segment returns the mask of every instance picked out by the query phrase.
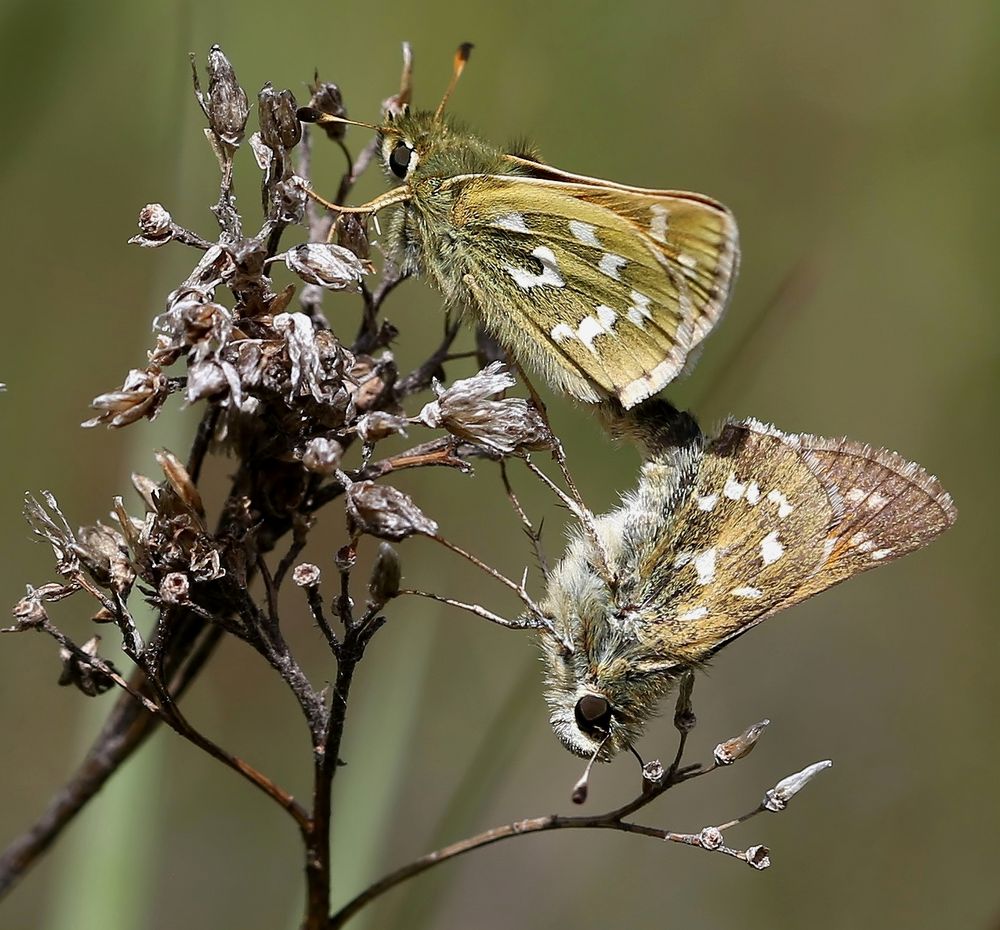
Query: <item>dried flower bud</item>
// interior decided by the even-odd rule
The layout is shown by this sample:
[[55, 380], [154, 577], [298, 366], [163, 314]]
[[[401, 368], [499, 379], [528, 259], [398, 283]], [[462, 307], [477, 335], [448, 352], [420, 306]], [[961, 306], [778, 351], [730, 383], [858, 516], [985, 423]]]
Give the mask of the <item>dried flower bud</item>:
[[99, 415], [83, 423], [83, 428], [91, 428], [105, 422], [110, 428], [121, 428], [145, 417], [153, 421], [171, 392], [169, 381], [156, 366], [144, 370], [132, 369], [128, 374], [120, 390], [97, 396], [91, 403], [92, 408], [102, 411]]
[[295, 224], [299, 223], [304, 216], [307, 201], [306, 186], [301, 177], [293, 176], [276, 183], [271, 197], [276, 210], [276, 219], [282, 223]]
[[721, 848], [724, 844], [724, 838], [722, 833], [716, 826], [709, 826], [702, 829], [698, 835], [698, 839], [701, 847], [707, 850], [715, 850]]
[[305, 281], [332, 290], [341, 290], [345, 289], [358, 290], [365, 269], [362, 263], [354, 253], [344, 247], [333, 244], [313, 243], [304, 243], [287, 251], [284, 256], [287, 267]]
[[91, 618], [91, 621], [95, 623], [102, 624], [115, 622], [117, 618], [114, 613], [105, 607], [100, 607]]
[[666, 770], [660, 761], [654, 759], [644, 765], [642, 769], [642, 775], [644, 783], [653, 786], [658, 784], [663, 778]]
[[74, 575], [78, 571], [80, 566], [75, 535], [51, 492], [46, 491], [42, 493], [46, 508], [32, 495], [25, 494], [23, 513], [25, 518], [35, 535], [46, 541], [51, 547], [55, 558], [57, 571], [64, 576]]
[[48, 616], [38, 591], [28, 584], [26, 596], [19, 600], [12, 609], [12, 615], [17, 620], [17, 629], [28, 629], [42, 625], [48, 620]]
[[302, 456], [303, 466], [309, 471], [320, 474], [331, 474], [339, 467], [344, 451], [340, 443], [331, 439], [316, 437], [307, 443]]
[[682, 675], [675, 707], [674, 722], [675, 729], [682, 733], [688, 733], [696, 727], [697, 719], [692, 708], [691, 700], [694, 682], [694, 676], [692, 672], [688, 671]]
[[275, 91], [269, 81], [263, 87], [258, 96], [260, 132], [262, 141], [275, 152], [290, 150], [301, 140], [301, 126], [296, 114], [297, 108], [295, 98], [290, 90]]
[[220, 141], [234, 148], [238, 146], [242, 140], [249, 113], [248, 97], [238, 82], [233, 67], [218, 45], [214, 45], [209, 52], [207, 66], [209, 78], [209, 89], [207, 95], [201, 92], [194, 55], [190, 57], [196, 97], [209, 122], [210, 127]]
[[369, 582], [369, 590], [372, 606], [380, 607], [398, 595], [401, 581], [401, 563], [398, 554], [394, 548], [386, 542], [379, 543], [376, 559]]
[[714, 758], [717, 764], [721, 766], [729, 765], [749, 754], [753, 749], [769, 723], [767, 718], [747, 728], [741, 735], [740, 735], [717, 745], [714, 751]]
[[162, 246], [173, 239], [172, 219], [170, 214], [161, 204], [153, 203], [145, 206], [140, 212], [138, 220], [140, 235], [129, 238], [129, 244], [137, 244], [143, 247], [152, 248]]
[[507, 454], [525, 450], [548, 448], [553, 444], [553, 438], [537, 410], [522, 398], [492, 399], [515, 385], [515, 380], [500, 362], [493, 362], [473, 377], [456, 381], [448, 389], [434, 382], [437, 400], [426, 405], [417, 417], [420, 421], [433, 428], [442, 427], [462, 439]]
[[358, 435], [364, 442], [375, 442], [396, 434], [405, 436], [407, 422], [404, 418], [382, 411], [373, 411], [361, 417], [357, 422], [355, 427]]
[[[336, 117], [343, 118], [347, 116], [347, 111], [343, 104], [342, 93], [336, 84], [328, 82], [319, 82], [318, 73], [314, 73], [314, 82], [310, 87], [311, 96], [309, 102], [309, 108], [318, 113]], [[343, 139], [347, 128], [346, 124], [333, 122], [323, 125], [323, 129], [331, 140], [337, 141]]]
[[168, 604], [181, 604], [187, 602], [189, 597], [190, 585], [187, 575], [181, 572], [169, 572], [161, 581], [159, 592], [162, 601]]
[[321, 578], [321, 571], [317, 565], [310, 563], [301, 563], [293, 569], [292, 576], [293, 583], [299, 587], [309, 588], [319, 585]]
[[340, 573], [350, 572], [356, 563], [357, 557], [357, 550], [353, 544], [348, 544], [338, 549], [335, 555], [335, 565]]
[[832, 761], [826, 760], [812, 764], [799, 772], [789, 776], [782, 780], [765, 794], [762, 805], [766, 810], [777, 812], [784, 810], [789, 800], [797, 793], [820, 772], [832, 766]]
[[[73, 685], [86, 695], [93, 697], [105, 692], [113, 686], [114, 682], [106, 673], [94, 667], [75, 653], [65, 647], [60, 647], [59, 657], [63, 664], [63, 669], [57, 684], [63, 686]], [[91, 658], [96, 656], [101, 637], [96, 634], [80, 647], [80, 651]], [[104, 662], [108, 667], [114, 670], [112, 663]]]
[[366, 261], [370, 254], [370, 246], [366, 223], [356, 214], [341, 214], [338, 218], [335, 229], [337, 243], [351, 251], [362, 261]]
[[399, 541], [415, 534], [435, 535], [438, 528], [436, 523], [428, 518], [413, 502], [409, 496], [395, 488], [366, 481], [351, 483], [340, 473], [346, 488], [346, 507], [356, 531], [391, 541]]
[[173, 453], [166, 449], [162, 449], [155, 452], [156, 460], [160, 465], [169, 484], [179, 499], [189, 511], [200, 518], [204, 518], [205, 510], [201, 496], [185, 467]]
[[753, 869], [762, 870], [769, 868], [771, 864], [769, 850], [766, 846], [760, 845], [755, 845], [748, 848], [745, 852], [745, 860]]

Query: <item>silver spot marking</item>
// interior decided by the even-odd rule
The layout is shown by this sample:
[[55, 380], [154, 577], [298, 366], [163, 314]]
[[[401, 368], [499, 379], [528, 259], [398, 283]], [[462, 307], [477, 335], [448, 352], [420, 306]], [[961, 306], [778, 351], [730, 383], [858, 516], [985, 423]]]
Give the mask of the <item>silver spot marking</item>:
[[732, 473], [727, 480], [723, 489], [723, 494], [728, 498], [735, 501], [741, 499], [746, 489], [746, 485], [737, 481], [734, 473]]
[[649, 209], [652, 216], [649, 226], [650, 236], [655, 240], [661, 242], [665, 242], [666, 238], [668, 219], [668, 210], [663, 206], [659, 204], [652, 204]]
[[703, 551], [694, 558], [693, 563], [697, 576], [697, 582], [702, 585], [706, 585], [712, 581], [715, 575], [716, 559], [716, 550], [714, 547]]
[[713, 510], [718, 500], [718, 494], [709, 494], [711, 495], [701, 496], [697, 498], [697, 505], [699, 510], [705, 511], [709, 511]]
[[497, 227], [513, 231], [526, 233], [529, 232], [524, 216], [519, 213], [513, 212], [497, 218], [492, 225]]
[[641, 313], [634, 307], [630, 307], [628, 310], [626, 315], [629, 321], [639, 328], [644, 330], [645, 324], [645, 320]]
[[881, 548], [871, 553], [871, 560], [881, 560], [886, 558], [892, 554], [894, 550], [891, 548]]
[[616, 280], [620, 280], [619, 270], [627, 264], [627, 260], [621, 256], [611, 253], [605, 253], [599, 261], [598, 268], [602, 273]]
[[554, 326], [550, 333], [551, 338], [558, 343], [574, 337], [576, 332], [571, 327], [564, 323], [559, 323]]
[[754, 599], [760, 597], [762, 593], [761, 590], [750, 586], [741, 586], [733, 589], [730, 593], [738, 597]]
[[700, 619], [708, 615], [708, 608], [701, 606], [686, 612], [677, 618], [680, 621], [690, 621]]
[[866, 502], [866, 508], [874, 510], [879, 509], [888, 503], [889, 499], [883, 495], [875, 491], [870, 493]]
[[784, 519], [793, 512], [794, 508], [788, 501], [784, 494], [780, 491], [776, 489], [768, 492], [767, 499], [778, 506], [777, 512], [779, 519]]
[[764, 537], [761, 543], [760, 552], [764, 567], [772, 564], [780, 559], [784, 552], [784, 546], [778, 541], [778, 531], [773, 531]]
[[597, 305], [596, 310], [598, 319], [602, 324], [609, 333], [617, 320], [617, 315], [613, 309], [604, 305]]
[[566, 283], [558, 271], [558, 264], [554, 252], [546, 246], [539, 246], [530, 254], [542, 263], [542, 272], [538, 274], [522, 269], [507, 265], [506, 269], [519, 287], [524, 290], [529, 290], [534, 287], [543, 286], [563, 287]]
[[575, 220], [569, 220], [569, 228], [571, 233], [580, 243], [600, 249], [602, 245], [596, 234], [596, 227], [590, 224]]
[[592, 316], [587, 316], [581, 322], [576, 332], [577, 337], [593, 354], [597, 354], [594, 344], [595, 338], [599, 335], [610, 331], [601, 321], [598, 317]]
[[760, 488], [756, 482], [750, 482], [747, 487], [745, 494], [745, 498], [748, 504], [754, 506], [760, 501]]

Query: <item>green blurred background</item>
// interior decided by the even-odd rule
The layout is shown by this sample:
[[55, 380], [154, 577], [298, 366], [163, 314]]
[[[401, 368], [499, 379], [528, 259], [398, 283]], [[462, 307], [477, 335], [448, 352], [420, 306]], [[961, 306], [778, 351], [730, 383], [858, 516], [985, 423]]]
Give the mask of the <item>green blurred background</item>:
[[[267, 79], [304, 97], [314, 68], [341, 85], [352, 115], [369, 120], [397, 83], [400, 40], [415, 43], [417, 102], [436, 104], [459, 40], [478, 44], [451, 108], [496, 141], [527, 133], [554, 165], [623, 182], [706, 191], [729, 203], [741, 222], [745, 260], [734, 303], [694, 374], [670, 393], [709, 424], [730, 413], [769, 419], [786, 429], [856, 437], [896, 449], [938, 474], [960, 506], [959, 525], [931, 548], [794, 608], [725, 651], [697, 684], [693, 759], [762, 716], [773, 720], [761, 748], [740, 765], [661, 799], [644, 820], [690, 831], [749, 810], [773, 781], [821, 757], [836, 763], [782, 815], [759, 818], [730, 834], [733, 845], [770, 845], [775, 866], [765, 873], [701, 852], [608, 832], [551, 834], [512, 841], [449, 864], [388, 896], [356, 926], [421, 928], [696, 927], [996, 927], [1000, 918], [998, 876], [996, 555], [998, 330], [995, 274], [1000, 11], [995, 3], [658, 2], [334, 3], [284, 6], [260, 2], [5, 2], [0, 8], [0, 56], [6, 128], [0, 156], [7, 335], [0, 343], [5, 465], [0, 475], [1, 603], [52, 577], [49, 550], [31, 543], [19, 513], [24, 490], [53, 489], [73, 523], [101, 517], [135, 468], [154, 474], [153, 447], [185, 449], [198, 412], [175, 410], [124, 432], [80, 431], [89, 400], [144, 362], [150, 319], [193, 261], [179, 245], [150, 253], [124, 245], [143, 203], [162, 200], [180, 222], [212, 235], [216, 168], [191, 94], [186, 53], [220, 42], [252, 96]], [[536, 651], [528, 638], [425, 603], [397, 603], [360, 671], [338, 784], [337, 899], [438, 844], [514, 818], [570, 808], [568, 793], [581, 768], [552, 738], [540, 697]], [[0, 908], [0, 927], [49, 929], [294, 928], [302, 894], [298, 838], [290, 822], [238, 778], [163, 731]], [[0, 842], [23, 829], [74, 766], [113, 697], [93, 702], [55, 684], [59, 667], [50, 642], [28, 635], [0, 639]], [[188, 715], [211, 735], [303, 795], [308, 789], [308, 741], [293, 704], [250, 650], [229, 642], [187, 700]], [[492, 467], [471, 480], [450, 473], [409, 476], [404, 484], [453, 538], [514, 574], [530, 556]], [[587, 500], [602, 510], [634, 481], [636, 454], [609, 446], [585, 412], [557, 399], [551, 406]], [[402, 545], [406, 581], [514, 611], [509, 597], [425, 542]], [[424, 285], [411, 281], [388, 301], [387, 314], [402, 329], [401, 360], [417, 360], [439, 334], [437, 299]], [[588, 807], [595, 811], [619, 803], [636, 788], [636, 767], [627, 758], [597, 773]], [[302, 604], [290, 599], [285, 620], [316, 677], [328, 675]], [[518, 485], [531, 512], [548, 515], [549, 549], [559, 551], [561, 529], [552, 503], [519, 473]], [[329, 569], [341, 520], [331, 511], [307, 556]], [[674, 748], [668, 714], [645, 738], [644, 754], [667, 758]], [[337, 151], [318, 146], [318, 184], [330, 190], [342, 166]], [[78, 637], [86, 636], [85, 605], [73, 601], [53, 614]], [[240, 192], [246, 215], [255, 216], [256, 176], [245, 151]], [[327, 303], [334, 323], [353, 331], [355, 306], [348, 299]], [[225, 462], [211, 468], [207, 487], [222, 488]], [[373, 175], [358, 196], [382, 189]]]

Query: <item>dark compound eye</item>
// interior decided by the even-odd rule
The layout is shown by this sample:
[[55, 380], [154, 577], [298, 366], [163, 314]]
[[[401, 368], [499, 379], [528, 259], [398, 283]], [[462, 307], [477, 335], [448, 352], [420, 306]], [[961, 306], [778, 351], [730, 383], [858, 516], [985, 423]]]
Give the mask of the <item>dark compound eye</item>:
[[407, 175], [411, 159], [413, 155], [413, 150], [406, 142], [400, 142], [395, 145], [390, 155], [388, 162], [390, 170], [401, 179], [405, 179]]
[[608, 734], [610, 728], [611, 718], [611, 707], [606, 699], [597, 695], [587, 694], [580, 698], [576, 705], [575, 712], [576, 721], [581, 730], [588, 733]]

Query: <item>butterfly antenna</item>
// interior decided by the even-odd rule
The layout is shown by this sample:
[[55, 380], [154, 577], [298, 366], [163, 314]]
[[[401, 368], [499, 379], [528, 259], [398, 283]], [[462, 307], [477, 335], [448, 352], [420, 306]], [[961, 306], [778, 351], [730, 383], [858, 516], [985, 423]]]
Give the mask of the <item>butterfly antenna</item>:
[[595, 750], [588, 762], [583, 774], [574, 786], [571, 797], [574, 804], [584, 804], [587, 798], [589, 789], [589, 779], [594, 765], [600, 753], [610, 737], [610, 733], [608, 733]]
[[461, 44], [456, 51], [453, 62], [453, 73], [449, 84], [434, 114], [434, 122], [440, 124], [445, 106], [455, 88], [469, 58], [473, 45], [467, 42]]

